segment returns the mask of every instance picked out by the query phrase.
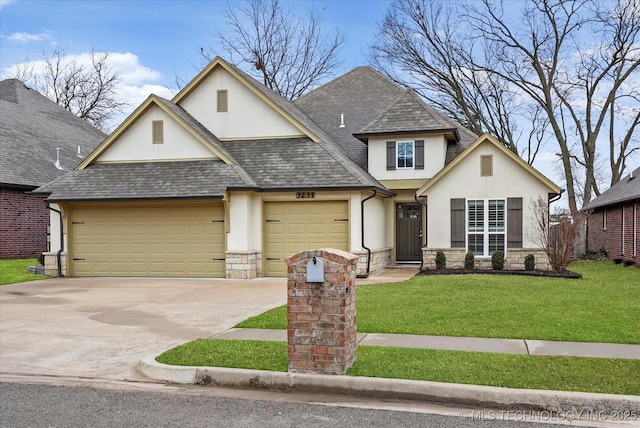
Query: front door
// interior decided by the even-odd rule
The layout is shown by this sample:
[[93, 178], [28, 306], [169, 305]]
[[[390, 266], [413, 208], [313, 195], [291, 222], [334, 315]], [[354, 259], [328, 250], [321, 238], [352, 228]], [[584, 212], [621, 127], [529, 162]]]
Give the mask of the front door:
[[398, 262], [407, 261], [421, 261], [422, 257], [421, 247], [422, 245], [422, 232], [421, 205], [417, 203], [400, 203], [396, 205], [396, 259]]

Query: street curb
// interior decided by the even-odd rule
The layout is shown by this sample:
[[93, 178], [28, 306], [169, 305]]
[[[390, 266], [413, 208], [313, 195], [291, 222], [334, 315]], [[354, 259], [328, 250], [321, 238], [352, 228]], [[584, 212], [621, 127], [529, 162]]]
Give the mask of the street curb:
[[570, 414], [595, 414], [614, 417], [621, 412], [633, 412], [640, 415], [640, 396], [508, 388], [424, 381], [347, 376], [306, 374], [217, 367], [189, 367], [168, 365], [157, 362], [155, 354], [144, 357], [138, 365], [138, 371], [151, 379], [179, 384], [210, 385], [214, 386], [296, 392], [324, 393], [387, 399], [406, 399], [508, 410], [531, 410]]

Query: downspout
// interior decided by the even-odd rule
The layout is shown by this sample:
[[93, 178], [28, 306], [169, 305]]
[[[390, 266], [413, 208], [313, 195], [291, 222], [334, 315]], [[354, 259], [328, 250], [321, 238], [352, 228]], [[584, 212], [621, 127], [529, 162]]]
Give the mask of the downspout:
[[364, 203], [369, 200], [373, 198], [377, 195], [377, 189], [373, 189], [373, 194], [366, 198], [361, 201], [361, 247], [367, 251], [367, 266], [365, 274], [357, 275], [357, 278], [368, 278], [370, 272], [371, 252], [370, 248], [365, 246], [365, 238], [364, 215]]
[[[550, 199], [548, 199], [547, 216], [548, 216], [547, 221], [547, 223], [549, 230], [546, 234], [550, 237], [546, 240], [548, 241], [550, 240], [551, 228], [550, 220], [551, 216], [551, 214], [550, 205], [554, 202], [560, 199], [564, 190], [565, 189], [561, 189], [559, 194], [558, 194]], [[549, 246], [549, 242], [545, 245]], [[584, 243], [587, 244], [587, 242]]]
[[56, 258], [57, 262], [57, 269], [59, 277], [64, 277], [63, 272], [62, 274], [61, 254], [64, 250], [64, 241], [63, 220], [61, 211], [55, 209], [50, 206], [49, 202], [45, 201], [45, 203], [48, 209], [55, 212], [59, 214], [60, 230], [60, 248], [57, 252]]
[[[417, 202], [425, 208], [425, 213], [428, 205], [424, 203], [419, 200], [418, 197], [417, 193], [414, 193], [414, 198], [416, 202]], [[421, 257], [420, 268], [420, 272], [422, 272], [424, 263], [424, 257]], [[421, 249], [422, 247], [422, 235], [424, 234], [421, 234]], [[426, 226], [426, 221], [425, 224]], [[422, 228], [422, 223], [421, 226]]]

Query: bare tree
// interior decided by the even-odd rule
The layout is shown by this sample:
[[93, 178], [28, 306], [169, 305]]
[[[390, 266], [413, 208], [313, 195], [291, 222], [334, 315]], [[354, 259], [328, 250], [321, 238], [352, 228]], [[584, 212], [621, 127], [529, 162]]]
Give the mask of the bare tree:
[[[403, 72], [410, 81], [418, 76], [429, 91], [443, 97], [439, 105], [449, 103], [467, 119], [461, 123], [474, 123], [498, 136], [508, 146], [518, 146], [515, 141], [509, 142], [521, 122], [528, 126], [528, 158], [533, 160], [541, 142], [552, 143], [556, 147], [566, 181], [568, 203], [573, 216], [599, 191], [599, 171], [610, 177], [610, 184], [615, 184], [620, 178], [629, 159], [640, 151], [639, 136], [640, 102], [640, 0], [614, 0], [606, 2], [594, 2], [590, 0], [527, 0], [521, 10], [515, 11], [515, 3], [487, 0], [466, 3], [452, 2], [452, 9], [444, 9], [437, 0], [396, 0], [380, 30], [380, 36], [373, 48], [378, 58], [384, 58], [392, 69]], [[403, 38], [391, 35], [392, 30], [407, 35]], [[455, 112], [444, 110], [456, 118]]]
[[[456, 5], [435, 0], [395, 0], [379, 28], [379, 33], [370, 50], [370, 59], [373, 65], [398, 83], [416, 88], [429, 103], [477, 134], [489, 132], [515, 153], [524, 155], [529, 163], [533, 162], [541, 141], [537, 129], [544, 128], [545, 123], [538, 114], [532, 117], [533, 130], [528, 133], [527, 148], [519, 149], [518, 145], [523, 136], [523, 131], [517, 126], [517, 116], [521, 108], [518, 96], [503, 79], [475, 67], [474, 55], [486, 47], [465, 30], [465, 26], [460, 24]], [[491, 58], [487, 52], [483, 57]]]
[[[495, 62], [482, 64], [479, 68], [495, 75], [516, 86], [536, 105], [542, 110], [549, 121], [552, 136], [559, 148], [566, 180], [569, 205], [572, 215], [576, 215], [580, 206], [587, 204], [594, 193], [599, 194], [596, 176], [598, 156], [610, 156], [611, 185], [619, 180], [627, 158], [640, 149], [635, 131], [639, 120], [638, 88], [633, 86], [632, 79], [636, 77], [640, 66], [640, 0], [621, 0], [601, 3], [584, 0], [546, 0], [529, 2], [523, 11], [523, 24], [519, 25], [506, 18], [502, 6], [490, 0], [482, 0], [481, 7], [471, 7], [465, 15], [472, 28], [490, 43]], [[576, 176], [583, 177], [578, 186], [582, 188], [579, 196], [576, 187]], [[609, 147], [599, 154], [597, 144], [605, 144]], [[621, 138], [617, 138], [616, 127], [624, 128]], [[603, 134], [609, 136], [607, 140], [599, 139]]]
[[534, 214], [534, 218], [536, 229], [532, 238], [534, 242], [544, 250], [548, 257], [551, 269], [556, 272], [560, 272], [565, 270], [571, 261], [574, 253], [574, 247], [581, 223], [584, 223], [584, 214], [578, 213], [575, 217], [566, 213], [560, 213], [553, 216], [557, 220], [552, 222], [552, 216], [550, 215], [548, 202], [539, 196], [538, 199], [531, 202], [531, 209]]
[[83, 61], [77, 56], [67, 55], [65, 49], [55, 49], [49, 52], [44, 51], [38, 61], [27, 61], [17, 65], [14, 70], [14, 77], [22, 81], [29, 86], [76, 115], [103, 130], [107, 130], [109, 120], [116, 114], [122, 111], [126, 104], [117, 100], [116, 96], [119, 79], [118, 75], [111, 65], [109, 59], [109, 53], [92, 51], [87, 61]]
[[[237, 8], [235, 3], [227, 3], [225, 14], [232, 31], [225, 33], [216, 33], [222, 48], [229, 55], [229, 59], [272, 89], [288, 99], [295, 99], [312, 88], [334, 72], [341, 62], [338, 57], [339, 50], [344, 40], [342, 33], [337, 29], [332, 35], [322, 31], [321, 16], [312, 10], [306, 22], [293, 15], [291, 10], [282, 8], [278, 0], [247, 0], [245, 8]], [[214, 55], [211, 49], [201, 48], [200, 53], [206, 61], [212, 60]]]

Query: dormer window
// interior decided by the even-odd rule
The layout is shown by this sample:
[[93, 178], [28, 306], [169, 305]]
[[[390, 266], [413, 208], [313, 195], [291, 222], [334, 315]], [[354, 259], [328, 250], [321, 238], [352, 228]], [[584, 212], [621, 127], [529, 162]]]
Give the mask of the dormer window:
[[397, 169], [413, 169], [414, 165], [414, 141], [398, 141], [396, 145], [397, 153]]
[[413, 141], [387, 141], [387, 170], [406, 169], [424, 169], [424, 140], [417, 140]]

